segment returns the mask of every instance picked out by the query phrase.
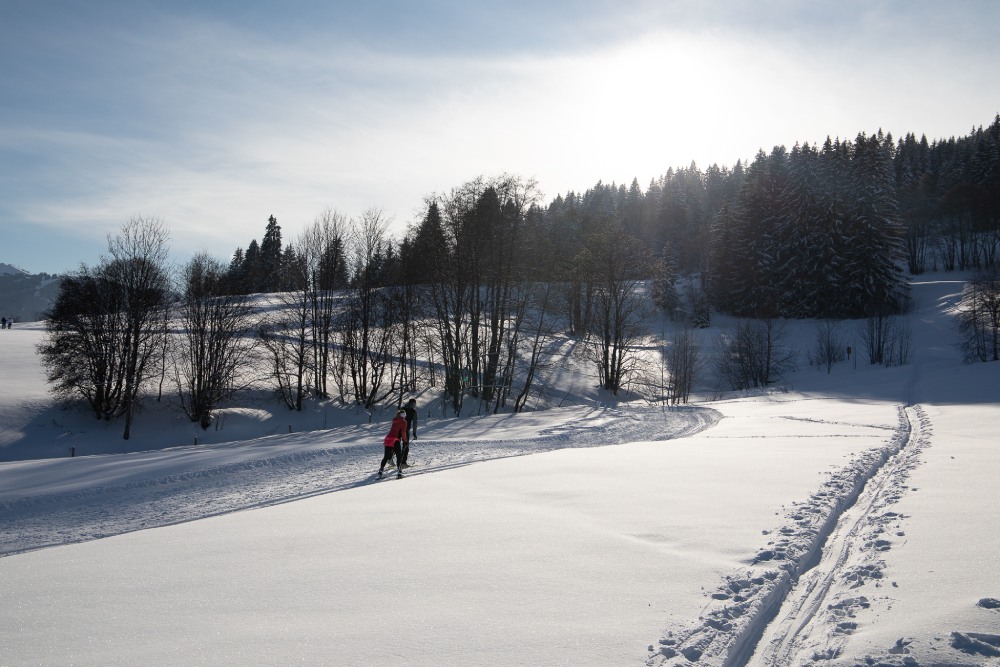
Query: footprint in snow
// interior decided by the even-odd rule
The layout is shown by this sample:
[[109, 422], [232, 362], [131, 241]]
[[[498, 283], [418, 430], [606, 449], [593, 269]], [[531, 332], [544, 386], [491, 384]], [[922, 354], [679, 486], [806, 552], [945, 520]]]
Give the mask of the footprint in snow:
[[951, 646], [956, 649], [965, 653], [990, 657], [1000, 657], [1000, 635], [969, 632], [970, 633], [951, 632]]

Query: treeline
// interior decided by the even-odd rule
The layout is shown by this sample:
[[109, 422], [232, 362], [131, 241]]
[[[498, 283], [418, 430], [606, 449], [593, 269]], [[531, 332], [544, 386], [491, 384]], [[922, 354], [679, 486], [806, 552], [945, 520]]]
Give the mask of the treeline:
[[[531, 219], [532, 230], [520, 239], [531, 248], [548, 237], [558, 239], [558, 251], [564, 260], [536, 278], [563, 282], [573, 280], [574, 261], [605, 230], [640, 244], [678, 274], [702, 276], [706, 300], [719, 311], [746, 316], [816, 317], [858, 317], [877, 312], [896, 312], [906, 305], [904, 270], [915, 276], [929, 270], [972, 270], [996, 265], [1000, 250], [1000, 114], [989, 127], [976, 129], [967, 136], [931, 142], [910, 133], [896, 143], [890, 134], [859, 135], [853, 140], [827, 139], [821, 146], [805, 144], [759, 152], [749, 165], [674, 168], [642, 189], [636, 179], [629, 186], [599, 183], [584, 192], [560, 195], [545, 206], [535, 198], [520, 214]], [[274, 269], [294, 256], [294, 248], [281, 246], [272, 217], [262, 243], [252, 241], [246, 251], [238, 249], [232, 259], [231, 274], [246, 291], [280, 291], [283, 279]], [[645, 277], [655, 278], [664, 264], [649, 265]], [[412, 240], [413, 230], [395, 249], [398, 256]]]
[[[387, 235], [391, 221], [375, 208], [352, 220], [331, 210], [323, 213], [292, 242], [284, 243], [276, 219], [270, 218], [258, 256], [258, 271], [244, 271], [246, 260], [224, 263], [199, 253], [173, 277], [167, 263], [166, 229], [157, 219], [132, 219], [109, 242], [109, 251], [98, 264], [63, 278], [40, 352], [55, 393], [85, 403], [100, 420], [124, 418], [126, 439], [141, 399], [150, 388], [173, 390], [188, 417], [207, 429], [218, 406], [242, 389], [268, 382], [288, 408], [301, 411], [308, 398], [334, 398], [372, 412], [377, 405], [402, 401], [406, 393], [437, 387], [457, 416], [471, 400], [478, 413], [523, 409], [547, 360], [566, 351], [552, 349], [555, 331], [572, 330], [595, 365], [602, 387], [616, 394], [636, 369], [635, 342], [642, 334], [643, 280], [659, 264], [652, 252], [627, 236], [612, 218], [598, 216], [580, 233], [549, 225], [533, 182], [513, 176], [474, 180], [430, 199], [425, 215], [398, 244]], [[250, 297], [254, 287], [269, 291]], [[252, 282], [264, 275], [275, 282]]]
[[[327, 340], [343, 337], [342, 354], [355, 354], [333, 364], [350, 378], [335, 384], [366, 406], [397, 384], [379, 385], [389, 365], [386, 343], [371, 349], [371, 332], [398, 327], [405, 348], [397, 351], [399, 378], [415, 378], [418, 356], [443, 369], [444, 391], [458, 412], [469, 395], [495, 410], [512, 400], [516, 409], [530, 388], [547, 330], [557, 323], [582, 340], [594, 360], [602, 387], [617, 393], [636, 364], [630, 347], [639, 336], [643, 281], [648, 281], [653, 302], [696, 327], [708, 325], [711, 307], [743, 317], [885, 318], [906, 309], [905, 266], [914, 274], [930, 268], [967, 269], [995, 265], [1000, 241], [1000, 115], [992, 125], [959, 139], [929, 143], [910, 134], [898, 143], [883, 133], [759, 153], [749, 166], [673, 169], [642, 191], [635, 179], [629, 187], [599, 183], [581, 194], [571, 192], [543, 205], [534, 183], [515, 176], [475, 180], [428, 199], [425, 216], [397, 242], [372, 232], [362, 215], [362, 233], [343, 233], [320, 248], [306, 238], [283, 246], [275, 218], [269, 220], [263, 243], [235, 251], [229, 273], [232, 283], [252, 291], [315, 290], [299, 256], [310, 252], [338, 270], [311, 268], [311, 273], [331, 276], [320, 290], [347, 288], [340, 320], [323, 320], [319, 329]], [[680, 275], [702, 278], [684, 284], [700, 286], [680, 296], [675, 289]], [[524, 362], [525, 386], [514, 388], [515, 364]], [[322, 386], [322, 363], [314, 385]]]
[[[98, 265], [63, 278], [41, 352], [55, 392], [85, 400], [100, 419], [126, 417], [125, 438], [144, 388], [173, 386], [188, 417], [207, 428], [215, 408], [240, 389], [268, 378], [288, 408], [300, 411], [306, 398], [335, 398], [367, 410], [428, 387], [438, 388], [457, 415], [471, 399], [479, 411], [521, 410], [549, 359], [566, 353], [553, 349], [556, 331], [567, 332], [594, 366], [601, 387], [616, 395], [638, 373], [645, 307], [651, 302], [691, 326], [708, 326], [712, 307], [744, 317], [866, 318], [876, 332], [907, 305], [903, 270], [996, 268], [1000, 241], [1000, 115], [994, 123], [963, 138], [929, 143], [909, 135], [897, 143], [883, 133], [759, 153], [748, 166], [672, 169], [643, 189], [599, 183], [581, 194], [569, 192], [544, 205], [533, 181], [510, 175], [475, 180], [427, 198], [424, 215], [398, 239], [388, 235], [391, 221], [376, 207], [353, 219], [329, 209], [291, 241], [284, 239], [276, 217], [269, 217], [262, 240], [236, 250], [228, 263], [199, 254], [172, 280], [166, 264], [166, 229], [156, 220], [135, 219], [126, 224]], [[967, 328], [973, 358], [996, 358], [1000, 328], [993, 279], [981, 280]], [[692, 338], [675, 337], [663, 400], [686, 401], [693, 382]], [[747, 348], [772, 338], [747, 329]], [[730, 384], [742, 385], [745, 368], [737, 367]], [[885, 363], [877, 345], [871, 363]], [[733, 347], [736, 361], [752, 356]]]
[[387, 237], [388, 222], [378, 210], [368, 210], [357, 220], [327, 211], [296, 240], [282, 244], [280, 225], [271, 217], [262, 242], [234, 252], [226, 278], [233, 290], [275, 292], [283, 304], [281, 320], [273, 316], [258, 330], [280, 381], [280, 393], [295, 410], [309, 393], [340, 398], [370, 408], [394, 394], [417, 388], [419, 378], [441, 389], [457, 415], [471, 396], [480, 410], [521, 409], [527, 400], [556, 323], [587, 339], [603, 387], [617, 394], [633, 365], [629, 346], [640, 335], [641, 283], [651, 272], [664, 277], [669, 270], [651, 251], [625, 233], [614, 216], [587, 212], [573, 228], [541, 209], [535, 182], [507, 174], [493, 179], [479, 178], [429, 198], [425, 215], [398, 243]]
[[30, 322], [39, 320], [52, 304], [58, 291], [58, 276], [46, 274], [30, 274], [18, 272], [11, 274], [0, 274], [0, 315], [8, 320], [20, 322], [25, 321]]

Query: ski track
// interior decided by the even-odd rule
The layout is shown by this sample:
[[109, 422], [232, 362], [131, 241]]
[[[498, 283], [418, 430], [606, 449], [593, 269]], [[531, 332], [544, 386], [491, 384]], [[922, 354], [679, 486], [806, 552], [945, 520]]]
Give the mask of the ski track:
[[832, 474], [820, 490], [785, 516], [789, 523], [778, 530], [776, 539], [761, 549], [745, 571], [724, 578], [693, 627], [671, 628], [656, 646], [650, 646], [649, 667], [733, 667], [747, 665], [755, 667], [786, 667], [828, 663], [840, 655], [847, 636], [858, 627], [851, 619], [870, 602], [862, 595], [831, 594], [832, 589], [849, 591], [883, 575], [880, 554], [892, 545], [883, 535], [905, 518], [887, 509], [903, 495], [909, 472], [918, 465], [920, 451], [928, 442], [929, 423], [921, 407], [899, 407], [899, 422], [886, 445], [860, 454], [844, 468]]
[[[232, 512], [283, 503], [378, 482], [375, 473], [382, 451], [381, 443], [314, 449], [167, 475], [154, 475], [125, 483], [102, 485], [71, 492], [29, 496], [0, 503], [0, 557], [61, 545], [87, 541], [155, 527], [167, 526]], [[425, 474], [483, 461], [571, 448], [587, 448], [639, 441], [666, 440], [684, 437], [713, 426], [722, 416], [712, 408], [685, 406], [644, 411], [640, 417], [618, 409], [604, 411], [613, 418], [591, 427], [584, 424], [556, 427], [531, 438], [500, 440], [417, 440], [412, 451], [416, 466], [408, 470], [407, 476]]]
[[[920, 406], [899, 409], [899, 419], [885, 445], [861, 453], [843, 468], [833, 473], [820, 490], [786, 514], [787, 522], [744, 570], [723, 578], [694, 626], [671, 628], [650, 651], [646, 664], [652, 667], [731, 667], [739, 665], [783, 667], [825, 664], [839, 656], [847, 637], [855, 630], [854, 614], [870, 605], [865, 596], [842, 593], [883, 576], [880, 555], [891, 543], [880, 536], [906, 518], [886, 509], [906, 491], [905, 482], [927, 441], [929, 426]], [[0, 503], [0, 557], [277, 504], [374, 483], [381, 446], [357, 444], [285, 453], [248, 461], [94, 487], [66, 493], [35, 495]], [[688, 406], [634, 413], [608, 408], [598, 425], [562, 425], [530, 438], [490, 440], [417, 440], [413, 449], [419, 465], [409, 470], [408, 476], [432, 473], [478, 462], [572, 448], [583, 448], [686, 437], [713, 426], [722, 416], [713, 409]]]

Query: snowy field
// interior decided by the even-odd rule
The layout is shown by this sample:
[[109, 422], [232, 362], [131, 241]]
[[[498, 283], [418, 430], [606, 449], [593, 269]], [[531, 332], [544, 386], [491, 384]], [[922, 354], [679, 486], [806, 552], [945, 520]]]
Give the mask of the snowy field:
[[[914, 285], [913, 363], [894, 370], [842, 363], [830, 374], [803, 366], [776, 390], [669, 409], [633, 404], [610, 407], [593, 401], [524, 415], [449, 419], [424, 411], [407, 478], [375, 479], [387, 418], [321, 413], [294, 416], [266, 404], [227, 413], [224, 429], [200, 433], [165, 413], [140, 414], [132, 441], [51, 405], [33, 350], [42, 328], [31, 324], [0, 333], [0, 568], [0, 665], [595, 665], [914, 665], [1000, 665], [1000, 438], [1000, 365], [961, 365], [949, 311], [962, 285], [946, 277]], [[806, 347], [815, 330], [802, 322], [798, 336]]]

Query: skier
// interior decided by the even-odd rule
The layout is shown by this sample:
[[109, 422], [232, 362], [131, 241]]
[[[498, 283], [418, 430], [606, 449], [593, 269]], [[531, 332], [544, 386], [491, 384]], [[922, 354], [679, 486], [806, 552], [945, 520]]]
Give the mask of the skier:
[[416, 439], [417, 435], [417, 423], [418, 419], [416, 407], [416, 399], [411, 398], [404, 407], [406, 423], [406, 439], [402, 449], [402, 467], [411, 467], [408, 463], [409, 442]]
[[378, 476], [381, 480], [387, 462], [391, 461], [394, 454], [397, 462], [397, 478], [402, 478], [401, 466], [402, 458], [402, 448], [407, 442], [406, 415], [405, 411], [400, 409], [396, 414], [392, 422], [390, 430], [384, 440], [384, 455], [379, 469]]

